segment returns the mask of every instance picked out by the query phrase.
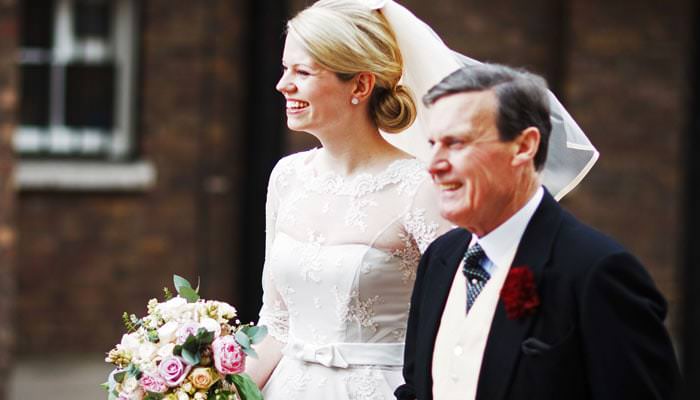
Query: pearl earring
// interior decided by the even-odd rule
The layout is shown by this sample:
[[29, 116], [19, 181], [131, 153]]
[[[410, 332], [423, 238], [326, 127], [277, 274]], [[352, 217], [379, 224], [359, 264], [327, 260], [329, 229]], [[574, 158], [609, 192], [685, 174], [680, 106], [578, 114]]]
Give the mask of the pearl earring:
[[360, 101], [359, 100], [358, 98], [354, 97], [352, 97], [351, 102], [351, 104], [356, 105], [358, 105]]

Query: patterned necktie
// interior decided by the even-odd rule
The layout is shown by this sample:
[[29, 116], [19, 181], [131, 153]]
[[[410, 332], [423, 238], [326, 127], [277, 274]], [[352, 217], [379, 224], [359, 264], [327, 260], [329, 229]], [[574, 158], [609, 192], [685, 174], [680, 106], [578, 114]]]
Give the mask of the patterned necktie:
[[486, 259], [486, 255], [480, 245], [478, 243], [468, 249], [464, 257], [463, 270], [462, 270], [467, 280], [467, 306], [466, 311], [468, 312], [474, 303], [480, 292], [490, 278], [490, 274], [484, 270], [481, 264], [484, 259]]

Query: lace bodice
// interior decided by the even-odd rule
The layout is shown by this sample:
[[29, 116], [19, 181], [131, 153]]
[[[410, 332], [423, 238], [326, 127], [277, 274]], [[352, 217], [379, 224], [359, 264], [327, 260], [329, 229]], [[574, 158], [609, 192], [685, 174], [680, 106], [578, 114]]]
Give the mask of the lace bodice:
[[438, 215], [432, 185], [424, 165], [416, 159], [396, 160], [380, 173], [359, 175], [349, 180], [334, 173], [316, 171], [310, 163], [320, 150], [315, 149], [286, 157], [279, 161], [271, 175], [268, 189], [266, 258], [263, 277], [263, 307], [260, 314], [260, 323], [267, 325], [272, 336], [285, 343], [290, 338], [317, 345], [340, 342], [385, 343], [403, 342], [410, 296], [420, 255], [434, 238], [448, 227]]

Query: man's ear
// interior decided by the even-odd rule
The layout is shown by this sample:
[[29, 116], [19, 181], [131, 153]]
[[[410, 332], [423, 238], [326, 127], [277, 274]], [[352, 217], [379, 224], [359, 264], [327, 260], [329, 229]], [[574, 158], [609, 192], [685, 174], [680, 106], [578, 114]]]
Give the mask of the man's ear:
[[361, 101], [366, 100], [371, 95], [375, 85], [376, 79], [373, 73], [367, 72], [360, 72], [353, 78], [354, 86], [352, 92], [352, 96], [356, 98]]
[[517, 166], [527, 162], [533, 162], [538, 150], [541, 138], [539, 130], [535, 127], [528, 127], [513, 141], [516, 149], [512, 163], [513, 166]]

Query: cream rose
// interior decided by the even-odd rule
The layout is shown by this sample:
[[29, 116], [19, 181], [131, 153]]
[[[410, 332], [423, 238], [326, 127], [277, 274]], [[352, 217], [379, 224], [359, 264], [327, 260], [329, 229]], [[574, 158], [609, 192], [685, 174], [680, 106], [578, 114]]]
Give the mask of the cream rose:
[[218, 380], [218, 375], [216, 375], [212, 369], [207, 367], [200, 367], [192, 370], [189, 379], [193, 386], [197, 389], [202, 389], [206, 390]]

